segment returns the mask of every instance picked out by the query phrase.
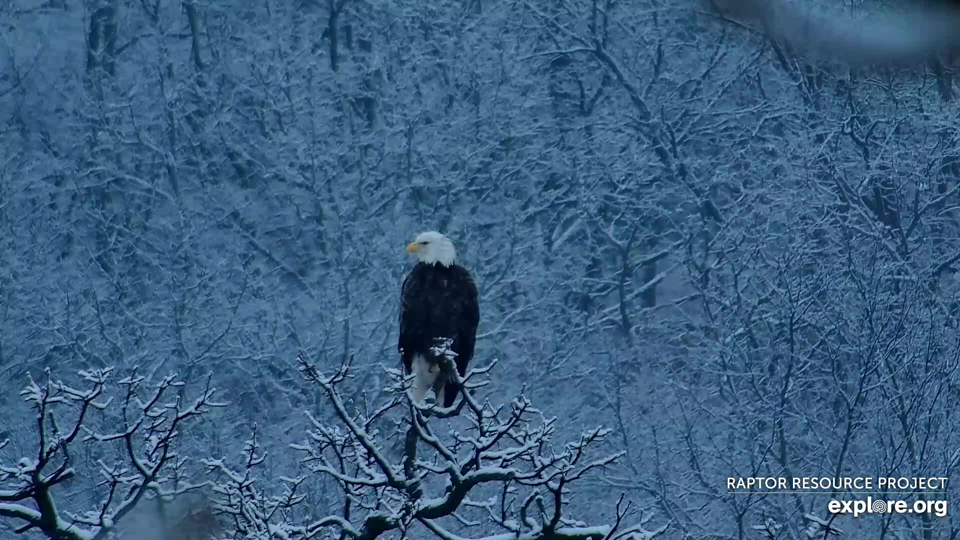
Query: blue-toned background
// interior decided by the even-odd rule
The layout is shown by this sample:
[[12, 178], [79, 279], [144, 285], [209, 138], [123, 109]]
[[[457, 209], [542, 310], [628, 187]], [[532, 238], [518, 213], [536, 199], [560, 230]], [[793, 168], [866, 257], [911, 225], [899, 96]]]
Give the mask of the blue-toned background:
[[[449, 234], [480, 289], [481, 316], [476, 365], [499, 359], [482, 399], [506, 404], [521, 391], [557, 425], [557, 445], [599, 424], [612, 429], [598, 453], [626, 452], [617, 463], [584, 479], [568, 496], [565, 513], [590, 525], [612, 523], [621, 492], [668, 538], [747, 537], [805, 538], [813, 517], [827, 520], [829, 495], [728, 495], [727, 477], [953, 477], [960, 441], [958, 407], [960, 211], [960, 138], [953, 73], [939, 60], [911, 69], [853, 67], [808, 61], [753, 31], [720, 23], [701, 8], [667, 2], [455, 0], [425, 2], [338, 0], [200, 2], [24, 0], [0, 4], [0, 437], [4, 467], [36, 453], [35, 416], [18, 392], [46, 369], [68, 382], [81, 370], [116, 366], [115, 380], [135, 367], [152, 381], [172, 371], [201, 389], [208, 373], [229, 405], [204, 416], [178, 443], [183, 458], [238, 457], [255, 423], [269, 456], [259, 486], [304, 469], [287, 444], [304, 440], [305, 412], [335, 422], [325, 397], [296, 371], [298, 350], [330, 370], [352, 355], [355, 372], [342, 391], [351, 404], [381, 399], [387, 379], [382, 366], [399, 367], [396, 348], [400, 282], [412, 266], [403, 249], [417, 231], [436, 229]], [[892, 515], [836, 518], [845, 538], [948, 538], [960, 531], [956, 518]], [[68, 511], [96, 510], [105, 493], [96, 464], [112, 452], [88, 444], [71, 456], [78, 475], [60, 490], [58, 504]], [[342, 511], [342, 494], [329, 478], [310, 478], [308, 519]], [[477, 511], [474, 524], [445, 522], [469, 539], [500, 532]], [[0, 535], [11, 538], [22, 522], [0, 516]], [[384, 444], [398, 456], [400, 440], [383, 433]]]

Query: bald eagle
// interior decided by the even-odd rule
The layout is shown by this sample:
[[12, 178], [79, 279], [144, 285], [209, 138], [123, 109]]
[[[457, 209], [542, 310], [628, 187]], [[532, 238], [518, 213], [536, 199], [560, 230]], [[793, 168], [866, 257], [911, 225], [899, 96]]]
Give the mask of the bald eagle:
[[455, 264], [456, 252], [450, 239], [437, 232], [432, 231], [419, 234], [406, 249], [419, 260], [403, 283], [401, 295], [400, 330], [398, 347], [406, 373], [415, 373], [413, 386], [415, 399], [422, 403], [428, 389], [432, 387], [439, 403], [446, 407], [452, 406], [460, 389], [457, 384], [451, 365], [444, 357], [452, 356], [457, 370], [462, 378], [474, 354], [476, 332], [479, 320], [478, 290], [470, 274], [463, 266]]

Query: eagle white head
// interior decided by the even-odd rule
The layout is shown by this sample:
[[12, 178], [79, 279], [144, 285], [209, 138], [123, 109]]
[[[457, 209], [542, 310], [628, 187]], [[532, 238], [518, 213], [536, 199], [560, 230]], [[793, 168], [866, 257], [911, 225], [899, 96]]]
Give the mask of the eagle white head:
[[456, 252], [451, 240], [439, 232], [433, 231], [419, 233], [414, 241], [408, 245], [407, 252], [416, 256], [419, 261], [429, 264], [434, 264], [439, 263], [444, 266], [450, 266], [454, 261], [456, 256]]

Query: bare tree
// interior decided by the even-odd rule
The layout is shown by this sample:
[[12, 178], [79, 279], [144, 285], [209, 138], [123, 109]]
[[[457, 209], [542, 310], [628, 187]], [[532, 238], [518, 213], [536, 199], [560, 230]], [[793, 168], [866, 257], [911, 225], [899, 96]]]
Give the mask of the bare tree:
[[[339, 511], [311, 518], [319, 509], [304, 509], [303, 477], [280, 477], [286, 489], [276, 495], [268, 495], [276, 486], [257, 487], [257, 473], [266, 458], [256, 429], [235, 462], [222, 458], [201, 460], [212, 478], [202, 481], [175, 443], [192, 420], [225, 403], [214, 402], [209, 380], [196, 399], [186, 405], [172, 390], [183, 384], [171, 375], [152, 385], [136, 372], [115, 383], [119, 396], [108, 396], [109, 369], [79, 374], [90, 388], [81, 391], [51, 377], [42, 384], [31, 383], [21, 394], [36, 410], [37, 455], [0, 464], [0, 516], [19, 523], [16, 533], [36, 532], [55, 540], [99, 540], [124, 529], [124, 521], [144, 500], [172, 500], [191, 491], [208, 490], [209, 502], [165, 521], [163, 539], [210, 538], [279, 539], [325, 537], [372, 539], [393, 531], [404, 534], [416, 525], [441, 539], [509, 537], [527, 539], [621, 540], [653, 538], [667, 529], [645, 530], [651, 515], [628, 527], [626, 520], [637, 513], [621, 496], [610, 525], [590, 525], [567, 516], [579, 482], [615, 463], [622, 453], [591, 459], [592, 451], [612, 430], [598, 427], [557, 448], [551, 445], [558, 419], [546, 417], [521, 395], [505, 407], [478, 401], [475, 392], [490, 382], [478, 380], [496, 364], [472, 370], [462, 381], [468, 390], [453, 408], [413, 403], [408, 383], [399, 370], [387, 370], [394, 379], [385, 401], [368, 412], [352, 412], [338, 389], [352, 376], [349, 363], [325, 377], [301, 356], [301, 372], [331, 404], [337, 424], [326, 423], [308, 413], [307, 441], [291, 446], [310, 473], [331, 477], [341, 492]], [[124, 462], [110, 463], [105, 457], [98, 460], [101, 480], [95, 483], [99, 497], [92, 509], [64, 509], [63, 485], [77, 474], [73, 461], [83, 445], [115, 445]], [[391, 458], [384, 436], [390, 423], [404, 428], [402, 457]], [[462, 414], [469, 420], [465, 433], [444, 429]], [[94, 411], [118, 429], [105, 431], [89, 418]], [[73, 409], [67, 427], [65, 411]]]
[[[184, 401], [177, 396], [176, 389], [184, 384], [172, 375], [152, 384], [136, 372], [116, 382], [117, 395], [107, 395], [107, 385], [112, 369], [79, 372], [87, 388], [79, 389], [51, 377], [50, 372], [40, 384], [32, 381], [20, 394], [35, 411], [36, 449], [31, 454], [25, 453], [17, 460], [0, 462], [0, 516], [17, 522], [16, 532], [25, 533], [36, 530], [48, 538], [60, 540], [97, 540], [109, 537], [123, 519], [145, 498], [156, 497], [171, 499], [202, 487], [204, 482], [190, 483], [176, 473], [184, 465], [176, 447], [183, 430], [194, 420], [222, 404], [213, 400], [214, 389], [208, 383], [193, 401]], [[104, 457], [96, 460], [98, 479], [91, 479], [100, 498], [92, 508], [65, 512], [64, 497], [56, 492], [77, 475], [76, 461], [80, 445], [112, 445], [115, 459]], [[0, 449], [9, 446], [10, 440], [0, 441]], [[94, 413], [101, 416], [99, 423], [90, 418]]]

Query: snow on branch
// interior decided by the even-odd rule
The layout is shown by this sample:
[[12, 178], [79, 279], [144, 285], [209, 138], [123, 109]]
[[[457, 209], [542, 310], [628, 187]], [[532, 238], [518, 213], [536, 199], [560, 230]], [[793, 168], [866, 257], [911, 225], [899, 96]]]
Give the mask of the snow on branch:
[[[188, 404], [183, 404], [175, 391], [184, 384], [171, 375], [152, 385], [135, 372], [114, 384], [120, 388], [119, 396], [105, 396], [112, 369], [78, 372], [85, 389], [78, 389], [52, 377], [48, 370], [41, 384], [31, 379], [20, 395], [35, 411], [36, 452], [11, 462], [0, 453], [0, 518], [13, 520], [17, 533], [37, 530], [48, 538], [62, 540], [99, 540], [107, 537], [144, 496], [172, 497], [196, 489], [198, 485], [173, 480], [170, 473], [183, 463], [173, 448], [185, 424], [215, 407], [224, 405], [211, 399], [215, 391], [208, 383], [198, 398]], [[98, 484], [105, 494], [94, 510], [74, 513], [61, 510], [57, 503], [56, 488], [77, 474], [71, 463], [74, 448], [86, 444], [119, 444], [124, 460], [114, 463], [98, 462], [101, 476]], [[92, 413], [98, 413], [103, 423], [120, 427], [117, 432], [103, 433], [93, 428]]]
[[[298, 527], [263, 525], [279, 538], [322, 536], [371, 540], [391, 531], [405, 533], [414, 526], [444, 540], [555, 539], [608, 540], [653, 538], [665, 530], [665, 526], [649, 532], [642, 523], [627, 527], [622, 521], [635, 513], [626, 505], [618, 504], [616, 523], [590, 526], [565, 515], [577, 481], [612, 464], [623, 454], [589, 457], [611, 431], [600, 427], [583, 433], [578, 440], [557, 446], [553, 443], [557, 420], [546, 416], [521, 395], [507, 405], [493, 406], [489, 401], [479, 402], [473, 390], [488, 383], [474, 380], [486, 374], [493, 365], [471, 371], [460, 381], [465, 389], [458, 404], [447, 409], [417, 404], [410, 397], [404, 375], [397, 370], [386, 370], [394, 380], [387, 402], [369, 414], [351, 412], [337, 388], [350, 376], [349, 364], [328, 375], [323, 375], [300, 354], [300, 366], [305, 378], [323, 391], [331, 403], [336, 422], [332, 424], [308, 415], [311, 426], [306, 442], [292, 446], [312, 472], [334, 480], [344, 495], [343, 511]], [[380, 435], [377, 419], [394, 409], [408, 411], [402, 421], [406, 426], [402, 458], [391, 459], [388, 445]], [[450, 429], [449, 417], [462, 413], [469, 426], [465, 433]]]
[[[493, 364], [471, 370], [463, 379], [459, 402], [450, 408], [414, 403], [409, 392], [409, 379], [398, 370], [386, 370], [393, 382], [386, 386], [384, 402], [360, 410], [343, 395], [351, 375], [349, 363], [325, 376], [301, 355], [300, 368], [306, 380], [324, 394], [331, 408], [306, 416], [305, 441], [291, 446], [302, 467], [297, 475], [263, 477], [266, 454], [257, 425], [236, 458], [214, 457], [200, 460], [208, 476], [198, 469], [191, 480], [176, 442], [189, 422], [223, 403], [216, 402], [208, 379], [190, 402], [181, 397], [183, 383], [172, 375], [152, 384], [135, 371], [121, 380], [111, 380], [111, 370], [81, 372], [82, 389], [47, 377], [43, 384], [31, 380], [21, 395], [36, 411], [37, 448], [28, 455], [5, 460], [12, 446], [0, 440], [0, 519], [12, 521], [18, 533], [33, 531], [56, 540], [105, 540], [125, 532], [120, 522], [144, 499], [168, 500], [204, 487], [205, 506], [177, 523], [169, 540], [231, 538], [239, 540], [372, 540], [387, 534], [455, 540], [639, 540], [658, 537], [666, 528], [647, 529], [648, 515], [636, 521], [636, 511], [620, 499], [613, 524], [588, 524], [573, 518], [572, 501], [583, 486], [582, 480], [614, 463], [622, 454], [596, 455], [595, 450], [611, 432], [602, 428], [590, 429], [571, 442], [554, 443], [559, 420], [545, 416], [522, 394], [504, 405], [481, 399], [476, 391], [490, 384], [486, 377]], [[77, 474], [70, 461], [79, 445], [113, 445], [122, 459], [98, 462], [99, 477], [84, 479], [102, 496], [88, 509], [67, 509], [60, 484]], [[323, 504], [316, 504], [316, 485], [323, 485]]]

